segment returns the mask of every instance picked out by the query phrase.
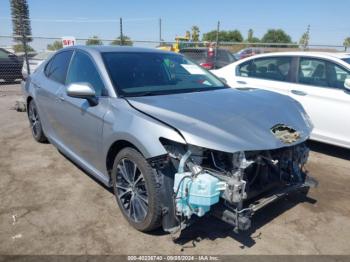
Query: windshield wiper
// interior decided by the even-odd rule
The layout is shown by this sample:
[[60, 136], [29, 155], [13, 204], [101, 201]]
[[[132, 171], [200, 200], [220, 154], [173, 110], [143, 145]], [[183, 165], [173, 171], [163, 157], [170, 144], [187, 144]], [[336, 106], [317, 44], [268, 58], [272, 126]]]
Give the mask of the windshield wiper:
[[156, 91], [158, 92], [152, 91], [146, 91], [144, 92], [138, 92], [134, 94], [130, 93], [132, 94], [128, 94], [124, 96], [128, 97], [132, 97], [147, 96], [152, 96], [166, 94], [163, 92]]

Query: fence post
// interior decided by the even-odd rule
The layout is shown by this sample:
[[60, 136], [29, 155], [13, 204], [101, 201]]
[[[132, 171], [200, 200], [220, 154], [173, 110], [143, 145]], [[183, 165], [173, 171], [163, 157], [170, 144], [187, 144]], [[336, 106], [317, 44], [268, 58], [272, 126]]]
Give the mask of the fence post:
[[25, 33], [24, 23], [23, 22], [23, 18], [21, 14], [19, 17], [21, 27], [21, 31], [22, 43], [24, 51], [24, 57], [27, 69], [27, 73], [29, 76], [31, 72], [30, 71], [29, 63], [28, 59], [28, 55], [27, 40]]
[[123, 42], [123, 28], [122, 19], [120, 16], [120, 44], [122, 47], [124, 43]]

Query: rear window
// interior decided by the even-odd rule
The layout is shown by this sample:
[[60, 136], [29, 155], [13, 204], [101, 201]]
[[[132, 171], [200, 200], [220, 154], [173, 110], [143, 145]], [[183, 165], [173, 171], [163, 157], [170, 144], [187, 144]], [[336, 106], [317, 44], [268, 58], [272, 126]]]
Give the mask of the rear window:
[[198, 63], [205, 62], [207, 58], [207, 50], [201, 49], [193, 49], [189, 50], [181, 50], [180, 53], [181, 53], [193, 61]]

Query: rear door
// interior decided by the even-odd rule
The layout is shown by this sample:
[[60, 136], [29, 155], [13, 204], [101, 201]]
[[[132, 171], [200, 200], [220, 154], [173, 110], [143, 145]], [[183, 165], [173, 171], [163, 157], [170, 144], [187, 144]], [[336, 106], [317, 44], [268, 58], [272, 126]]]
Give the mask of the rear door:
[[329, 60], [306, 57], [301, 57], [299, 63], [298, 69], [297, 84], [290, 84], [291, 95], [294, 99], [298, 100], [303, 106], [309, 115], [314, 125], [314, 129], [312, 135], [314, 139], [342, 146], [350, 147], [350, 122], [348, 120], [350, 109], [350, 92], [344, 88], [344, 83], [346, 78], [350, 78], [350, 71], [341, 65]]
[[264, 89], [277, 92], [284, 94], [289, 95], [289, 83], [294, 81], [293, 78], [293, 69], [295, 66], [295, 59], [290, 56], [270, 56], [272, 57], [267, 57], [252, 59], [241, 64], [236, 67], [236, 72], [231, 72], [236, 74], [235, 83], [230, 83], [230, 85], [240, 87], [251, 87]]
[[46, 65], [44, 69], [44, 74], [35, 75], [31, 82], [35, 91], [35, 101], [39, 110], [39, 114], [42, 119], [42, 124], [45, 132], [48, 137], [57, 140], [61, 141], [63, 139], [58, 134], [58, 129], [60, 128], [60, 124], [58, 123], [59, 113], [58, 115], [59, 110], [58, 105], [59, 100], [58, 93], [60, 89], [64, 86], [67, 71], [73, 52], [72, 50], [68, 50], [57, 53]]

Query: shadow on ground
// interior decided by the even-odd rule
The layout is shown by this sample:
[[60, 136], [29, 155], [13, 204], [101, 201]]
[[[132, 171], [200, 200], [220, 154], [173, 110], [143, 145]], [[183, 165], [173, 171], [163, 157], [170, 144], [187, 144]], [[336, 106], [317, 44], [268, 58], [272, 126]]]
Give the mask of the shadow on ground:
[[239, 242], [241, 249], [249, 248], [255, 245], [257, 239], [260, 239], [261, 235], [258, 228], [260, 228], [288, 210], [303, 202], [306, 202], [314, 205], [317, 201], [308, 197], [306, 193], [296, 192], [273, 203], [259, 211], [252, 217], [252, 227], [247, 231], [241, 231], [238, 233], [233, 232], [233, 227], [215, 218], [209, 216], [199, 220], [190, 227], [182, 232], [181, 237], [174, 242], [182, 246], [182, 249], [195, 247], [198, 242], [205, 239], [214, 240], [220, 238], [225, 238], [230, 237]]
[[311, 151], [315, 151], [316, 152], [334, 157], [339, 158], [346, 160], [350, 160], [350, 150], [345, 148], [335, 146], [319, 142], [309, 140], [307, 143]]

